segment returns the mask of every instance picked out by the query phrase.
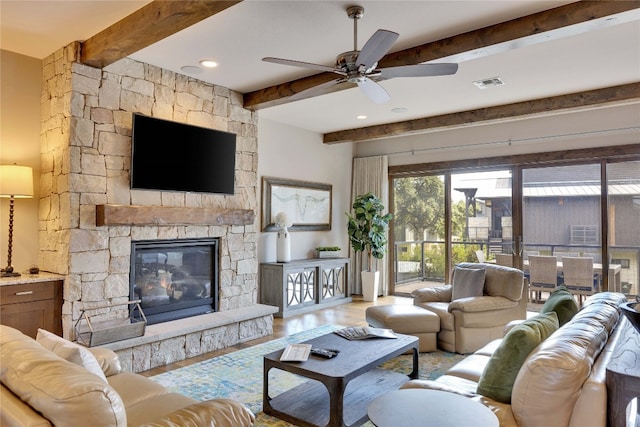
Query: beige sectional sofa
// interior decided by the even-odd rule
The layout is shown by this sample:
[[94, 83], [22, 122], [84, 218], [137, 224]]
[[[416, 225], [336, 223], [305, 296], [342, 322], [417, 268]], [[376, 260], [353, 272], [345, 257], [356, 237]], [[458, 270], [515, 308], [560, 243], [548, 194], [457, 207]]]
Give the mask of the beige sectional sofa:
[[424, 388], [448, 391], [464, 395], [489, 407], [499, 419], [501, 427], [585, 427], [607, 427], [606, 367], [619, 335], [616, 329], [620, 316], [619, 305], [627, 300], [621, 293], [602, 292], [589, 298], [581, 310], [533, 349], [516, 373], [511, 392], [510, 403], [502, 403], [478, 393], [478, 386], [492, 357], [500, 348], [501, 338], [491, 342], [453, 367], [444, 375], [434, 381], [420, 380], [409, 381], [401, 388]]
[[110, 350], [97, 348], [88, 349], [43, 331], [39, 331], [37, 341], [8, 326], [0, 325], [0, 396], [1, 408], [0, 423], [3, 427], [24, 426], [47, 426], [56, 425], [68, 427], [79, 426], [169, 426], [194, 427], [202, 426], [233, 427], [251, 426], [256, 418], [242, 403], [226, 399], [217, 399], [201, 402], [171, 391], [143, 376], [121, 371], [117, 355]]

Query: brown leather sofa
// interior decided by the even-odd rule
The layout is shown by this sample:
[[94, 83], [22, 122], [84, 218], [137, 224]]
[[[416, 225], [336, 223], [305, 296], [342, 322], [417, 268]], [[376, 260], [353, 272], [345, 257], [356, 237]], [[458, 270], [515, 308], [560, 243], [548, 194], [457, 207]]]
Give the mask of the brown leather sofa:
[[590, 297], [579, 312], [542, 342], [528, 355], [517, 372], [511, 393], [511, 403], [502, 403], [478, 393], [478, 385], [491, 357], [500, 345], [501, 339], [493, 341], [454, 366], [444, 375], [433, 381], [423, 380], [411, 380], [400, 388], [422, 388], [442, 390], [466, 396], [487, 406], [497, 415], [501, 427], [607, 427], [607, 405], [606, 368], [615, 345], [620, 335], [617, 325], [620, 318], [619, 305], [627, 299], [620, 293], [603, 292]]
[[413, 291], [414, 305], [436, 313], [440, 318], [440, 329], [437, 335], [438, 347], [446, 351], [464, 354], [474, 352], [490, 341], [502, 337], [505, 326], [511, 321], [526, 318], [527, 295], [524, 291], [524, 276], [522, 270], [493, 264], [479, 263], [461, 263], [456, 266], [466, 269], [485, 269], [485, 278], [482, 296], [470, 297], [452, 300], [452, 284], [431, 288], [423, 288]]
[[0, 325], [0, 396], [1, 408], [0, 423], [3, 427], [24, 426], [134, 426], [191, 426], [241, 427], [253, 425], [255, 418], [251, 411], [239, 402], [227, 399], [216, 399], [200, 402], [183, 395], [170, 392], [162, 386], [143, 376], [121, 371], [119, 360], [116, 354], [105, 348], [86, 349], [57, 337], [40, 339], [40, 332], [37, 341], [8, 326]]

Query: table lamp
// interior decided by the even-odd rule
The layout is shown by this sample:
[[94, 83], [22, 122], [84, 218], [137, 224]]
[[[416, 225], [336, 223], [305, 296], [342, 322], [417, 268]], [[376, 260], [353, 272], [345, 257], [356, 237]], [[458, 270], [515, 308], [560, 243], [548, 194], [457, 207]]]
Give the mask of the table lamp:
[[0, 277], [13, 277], [20, 276], [20, 273], [15, 273], [12, 264], [13, 223], [14, 211], [14, 200], [17, 198], [33, 198], [33, 172], [31, 167], [25, 166], [15, 165], [0, 165], [0, 197], [10, 199], [8, 244], [7, 267], [1, 270]]

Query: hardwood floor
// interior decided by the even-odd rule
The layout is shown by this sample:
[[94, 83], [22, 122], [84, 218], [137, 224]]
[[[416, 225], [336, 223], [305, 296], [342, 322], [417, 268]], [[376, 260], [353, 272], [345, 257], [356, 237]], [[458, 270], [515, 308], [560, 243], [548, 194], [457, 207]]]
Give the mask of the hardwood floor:
[[353, 302], [308, 313], [284, 318], [274, 318], [273, 334], [262, 338], [243, 343], [220, 350], [208, 353], [164, 366], [139, 373], [148, 377], [189, 365], [261, 343], [320, 326], [324, 324], [332, 324], [348, 326], [361, 325], [366, 325], [365, 318], [365, 311], [367, 307], [374, 305], [397, 304], [413, 304], [413, 299], [404, 297], [390, 296], [378, 298], [376, 302], [364, 302], [356, 296]]

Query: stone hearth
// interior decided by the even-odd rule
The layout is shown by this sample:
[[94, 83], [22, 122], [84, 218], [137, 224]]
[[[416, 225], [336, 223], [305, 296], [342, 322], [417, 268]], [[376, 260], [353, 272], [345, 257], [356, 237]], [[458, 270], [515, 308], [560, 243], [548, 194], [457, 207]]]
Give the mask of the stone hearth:
[[102, 346], [117, 352], [124, 370], [137, 372], [179, 361], [208, 352], [225, 348], [236, 344], [265, 336], [265, 331], [273, 331], [273, 314], [278, 311], [277, 307], [260, 304], [253, 306], [208, 314], [147, 326], [144, 336], [111, 343]]

